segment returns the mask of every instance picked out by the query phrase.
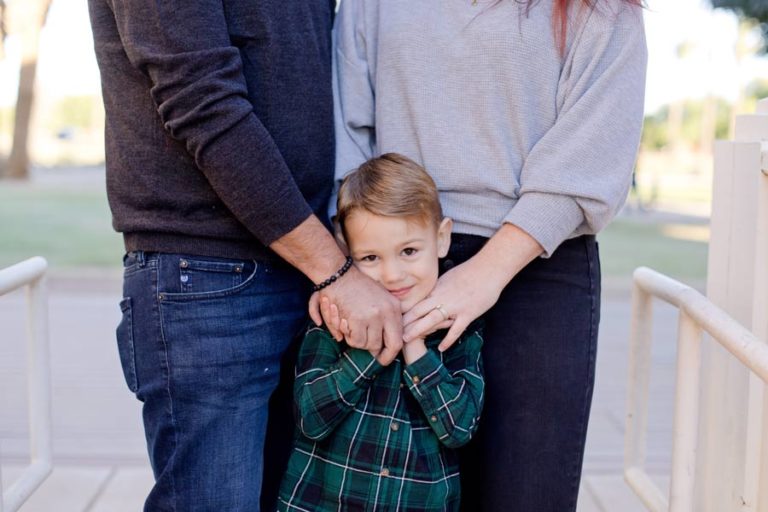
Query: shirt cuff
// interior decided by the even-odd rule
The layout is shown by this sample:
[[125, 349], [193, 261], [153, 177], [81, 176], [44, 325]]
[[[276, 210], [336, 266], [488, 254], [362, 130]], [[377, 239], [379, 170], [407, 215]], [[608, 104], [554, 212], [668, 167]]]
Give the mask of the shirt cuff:
[[571, 236], [584, 221], [584, 213], [574, 198], [564, 195], [534, 192], [528, 192], [521, 195], [518, 201], [502, 221], [512, 224], [522, 229], [537, 241], [544, 249], [543, 257], [548, 258], [562, 242]]
[[403, 369], [403, 379], [413, 394], [420, 400], [426, 396], [429, 389], [434, 387], [450, 375], [435, 351], [430, 349], [427, 353]]
[[342, 352], [340, 360], [340, 366], [342, 370], [342, 374], [357, 386], [366, 386], [385, 368], [367, 351], [359, 349], [350, 348]]

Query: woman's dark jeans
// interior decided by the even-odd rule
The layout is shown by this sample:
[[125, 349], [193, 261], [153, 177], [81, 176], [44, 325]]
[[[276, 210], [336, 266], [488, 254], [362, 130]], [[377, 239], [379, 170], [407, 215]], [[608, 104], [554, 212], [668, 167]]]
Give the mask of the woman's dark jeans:
[[[600, 309], [600, 266], [595, 236], [582, 236], [563, 243], [549, 259], [538, 258], [521, 271], [503, 291], [498, 302], [485, 316], [483, 359], [486, 377], [486, 399], [480, 426], [475, 438], [461, 450], [462, 510], [469, 512], [575, 512], [594, 378], [597, 337]], [[468, 235], [455, 235], [450, 252], [441, 262], [441, 272], [465, 261], [482, 247], [485, 238]]]

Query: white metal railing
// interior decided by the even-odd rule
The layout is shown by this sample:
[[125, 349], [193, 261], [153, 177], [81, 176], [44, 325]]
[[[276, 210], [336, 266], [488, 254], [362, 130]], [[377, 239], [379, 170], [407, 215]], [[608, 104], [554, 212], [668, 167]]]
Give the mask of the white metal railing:
[[[640, 267], [634, 273], [634, 280], [629, 363], [624, 475], [627, 482], [650, 511], [694, 511], [694, 482], [699, 416], [699, 393], [702, 332], [706, 332], [760, 379], [768, 384], [768, 345], [697, 291], [651, 269]], [[672, 472], [668, 497], [653, 483], [644, 469], [645, 457], [651, 347], [652, 297], [660, 299], [679, 309], [679, 320], [673, 436]]]
[[0, 296], [23, 287], [27, 287], [27, 300], [28, 314], [27, 323], [30, 442], [31, 463], [22, 474], [7, 490], [3, 490], [0, 477], [0, 512], [16, 512], [21, 506], [49, 475], [52, 469], [52, 443], [48, 325], [47, 296], [45, 285], [46, 260], [40, 257], [34, 257], [0, 271]]

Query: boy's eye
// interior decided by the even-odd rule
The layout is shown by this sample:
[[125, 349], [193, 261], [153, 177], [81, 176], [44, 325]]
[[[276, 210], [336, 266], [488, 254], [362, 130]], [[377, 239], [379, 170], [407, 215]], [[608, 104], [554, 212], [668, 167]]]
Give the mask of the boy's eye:
[[368, 262], [372, 262], [376, 260], [376, 256], [374, 255], [367, 255], [360, 258], [359, 257], [359, 261]]
[[403, 249], [403, 254], [405, 254], [407, 256], [411, 256], [417, 253], [418, 250], [414, 248], [409, 248], [411, 247]]

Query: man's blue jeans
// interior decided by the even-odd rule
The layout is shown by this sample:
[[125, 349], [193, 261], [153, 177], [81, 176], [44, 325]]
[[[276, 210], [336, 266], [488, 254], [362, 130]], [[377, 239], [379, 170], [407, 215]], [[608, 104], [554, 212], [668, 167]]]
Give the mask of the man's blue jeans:
[[124, 297], [121, 303], [123, 318], [116, 331], [119, 350], [127, 385], [143, 403], [143, 418], [149, 454], [156, 482], [145, 504], [146, 511], [258, 511], [263, 469], [263, 448], [269, 397], [279, 381], [281, 355], [306, 321], [306, 307], [309, 291], [307, 280], [291, 268], [248, 261], [175, 254], [131, 252], [124, 259]]

